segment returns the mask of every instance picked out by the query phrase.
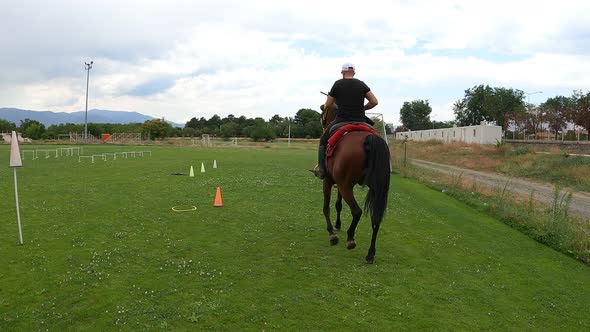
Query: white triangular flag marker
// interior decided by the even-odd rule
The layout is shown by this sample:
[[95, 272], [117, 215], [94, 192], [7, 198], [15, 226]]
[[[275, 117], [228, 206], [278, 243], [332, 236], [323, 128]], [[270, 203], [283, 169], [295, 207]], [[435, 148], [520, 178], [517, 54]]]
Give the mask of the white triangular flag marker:
[[194, 177], [194, 172], [192, 164], [191, 166], [189, 176], [190, 177]]
[[204, 163], [202, 163], [201, 169], [201, 173], [204, 173], [205, 172]]
[[217, 167], [217, 165], [216, 160], [214, 160], [213, 167], [215, 170]]
[[22, 229], [21, 224], [19, 204], [18, 197], [18, 189], [16, 171], [16, 167], [22, 167], [22, 162], [18, 145], [17, 135], [15, 131], [12, 131], [11, 143], [10, 160], [10, 167], [12, 167], [14, 171], [15, 196], [18, 228], [19, 230], [19, 236], [20, 244], [23, 245]]
[[18, 144], [17, 135], [15, 131], [12, 131], [11, 143], [10, 156], [10, 166], [8, 167], [22, 167], [22, 162], [21, 158]]

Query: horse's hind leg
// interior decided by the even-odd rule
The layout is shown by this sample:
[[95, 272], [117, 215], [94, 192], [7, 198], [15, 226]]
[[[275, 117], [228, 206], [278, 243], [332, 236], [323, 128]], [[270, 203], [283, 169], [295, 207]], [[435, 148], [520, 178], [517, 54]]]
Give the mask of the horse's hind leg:
[[335, 206], [337, 214], [337, 219], [335, 223], [335, 227], [336, 231], [340, 231], [341, 229], [341, 221], [342, 201], [342, 196], [339, 190], [338, 189], [337, 201], [336, 199]]
[[339, 187], [340, 193], [351, 209], [352, 219], [351, 225], [347, 231], [347, 249], [352, 249], [356, 247], [355, 236], [356, 228], [360, 219], [362, 214], [362, 210], [357, 203], [354, 197], [352, 187], [348, 188]]
[[323, 189], [324, 199], [323, 212], [325, 217], [327, 229], [330, 235], [330, 243], [335, 246], [339, 240], [338, 236], [334, 233], [334, 229], [332, 223], [330, 219], [330, 207], [331, 193], [333, 182], [328, 178], [324, 178], [323, 183]]
[[376, 251], [375, 245], [378, 232], [379, 231], [380, 223], [372, 221], [372, 235], [370, 249], [369, 247], [368, 253], [365, 259], [367, 263], [372, 264], [374, 261], [374, 259]]

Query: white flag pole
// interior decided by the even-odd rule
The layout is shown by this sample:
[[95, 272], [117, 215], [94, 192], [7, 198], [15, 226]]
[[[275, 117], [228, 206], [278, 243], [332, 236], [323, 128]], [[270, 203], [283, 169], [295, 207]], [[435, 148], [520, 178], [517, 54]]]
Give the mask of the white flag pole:
[[11, 143], [10, 156], [10, 162], [9, 166], [14, 169], [15, 198], [16, 204], [17, 219], [19, 232], [19, 238], [21, 246], [23, 243], [22, 229], [21, 224], [20, 213], [18, 197], [17, 178], [16, 169], [18, 167], [22, 167], [22, 162], [18, 145], [18, 136], [16, 132], [12, 131]]
[[17, 218], [19, 234], [20, 243], [21, 245], [23, 244], [23, 240], [21, 222], [19, 204], [18, 198], [18, 194], [17, 179], [16, 168], [13, 168], [14, 172], [15, 197], [16, 205]]

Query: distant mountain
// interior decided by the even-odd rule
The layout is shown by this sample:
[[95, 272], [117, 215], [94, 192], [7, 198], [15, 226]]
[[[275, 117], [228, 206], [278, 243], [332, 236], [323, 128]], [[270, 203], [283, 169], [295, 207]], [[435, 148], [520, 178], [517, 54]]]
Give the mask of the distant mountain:
[[[69, 123], [80, 124], [84, 124], [85, 111], [68, 113], [62, 112], [40, 111], [25, 110], [14, 108], [0, 108], [0, 119], [9, 121], [19, 125], [21, 120], [29, 119], [38, 121], [46, 126]], [[88, 123], [118, 123], [122, 124], [131, 123], [142, 123], [148, 120], [154, 119], [154, 117], [149, 116], [136, 112], [101, 110], [93, 109], [88, 111]], [[167, 121], [176, 127], [184, 127], [184, 124], [177, 124]]]

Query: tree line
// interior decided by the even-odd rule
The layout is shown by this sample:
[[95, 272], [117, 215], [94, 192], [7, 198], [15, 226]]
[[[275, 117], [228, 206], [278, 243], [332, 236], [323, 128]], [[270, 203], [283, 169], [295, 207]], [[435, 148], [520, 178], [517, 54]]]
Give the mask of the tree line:
[[[36, 120], [29, 119], [21, 120], [19, 125], [0, 118], [0, 132], [9, 132], [14, 130], [23, 134], [23, 136], [33, 139], [58, 139], [60, 135], [66, 135], [70, 133], [84, 133], [84, 124], [76, 124], [70, 123], [55, 125], [51, 125], [47, 127], [43, 124]], [[119, 124], [88, 123], [88, 133], [98, 137], [104, 133], [141, 133], [143, 124], [141, 123]]]
[[[194, 117], [187, 121], [184, 128], [175, 127], [160, 119], [149, 120], [142, 123], [118, 124], [88, 123], [88, 133], [96, 137], [106, 133], [110, 134], [117, 133], [141, 133], [144, 139], [161, 139], [167, 137], [200, 137], [205, 134], [220, 138], [248, 137], [256, 141], [268, 141], [277, 138], [319, 138], [323, 132], [320, 122], [320, 112], [307, 108], [299, 109], [294, 117], [282, 117], [276, 114], [267, 121], [261, 117], [249, 118], [242, 116], [237, 117], [231, 114], [223, 118], [215, 114], [209, 119], [202, 117], [198, 119]], [[0, 132], [8, 132], [16, 129], [26, 137], [33, 139], [57, 139], [62, 135], [66, 135], [70, 133], [84, 133], [84, 125], [71, 123], [47, 126], [35, 120], [25, 119], [18, 126], [14, 123], [0, 119]], [[373, 119], [376, 121], [375, 128], [383, 128], [383, 124], [380, 119]], [[386, 127], [390, 133], [390, 128]]]
[[[88, 133], [96, 137], [106, 133], [141, 133], [144, 138], [157, 139], [168, 137], [200, 137], [204, 134], [222, 138], [247, 137], [257, 140], [270, 140], [280, 137], [309, 138], [319, 138], [323, 132], [320, 122], [320, 113], [312, 109], [304, 108], [298, 111], [294, 117], [283, 117], [275, 115], [267, 121], [261, 117], [249, 118], [242, 116], [237, 117], [231, 114], [223, 118], [215, 114], [209, 119], [202, 117], [198, 119], [194, 117], [187, 122], [183, 128], [174, 127], [165, 121], [158, 119], [149, 120], [142, 123], [118, 124], [88, 123]], [[19, 125], [0, 118], [0, 132], [9, 132], [13, 130], [19, 131], [26, 137], [33, 139], [57, 139], [62, 135], [84, 132], [84, 124], [74, 124], [70, 123], [46, 126], [38, 121], [29, 119], [22, 120]]]
[[294, 117], [282, 117], [276, 114], [267, 121], [261, 117], [249, 118], [242, 116], [237, 117], [231, 114], [224, 118], [214, 115], [209, 119], [202, 117], [198, 119], [194, 117], [187, 122], [182, 130], [182, 136], [200, 137], [201, 135], [206, 134], [213, 136], [226, 138], [237, 137], [249, 137], [255, 140], [270, 140], [280, 137], [284, 138], [288, 137], [301, 138], [319, 138], [322, 133], [322, 128], [320, 122], [320, 113], [312, 109], [304, 108], [298, 111]]
[[[557, 138], [560, 133], [564, 133], [569, 124], [590, 132], [590, 91], [585, 93], [580, 90], [575, 90], [571, 96], [559, 96], [551, 97], [538, 105], [531, 104], [525, 101], [525, 92], [521, 90], [501, 87], [492, 87], [482, 84], [466, 90], [464, 97], [453, 104], [453, 109], [455, 120], [444, 122], [439, 122], [429, 119], [432, 111], [428, 100], [415, 100], [404, 103], [400, 110], [400, 121], [403, 125], [395, 131], [419, 130], [451, 127], [455, 125], [460, 126], [480, 125], [482, 122], [493, 123], [500, 126], [505, 133], [512, 129], [513, 133], [517, 131], [533, 135], [550, 130]], [[590, 140], [588, 133], [585, 138]], [[572, 131], [567, 135], [573, 135]]]

